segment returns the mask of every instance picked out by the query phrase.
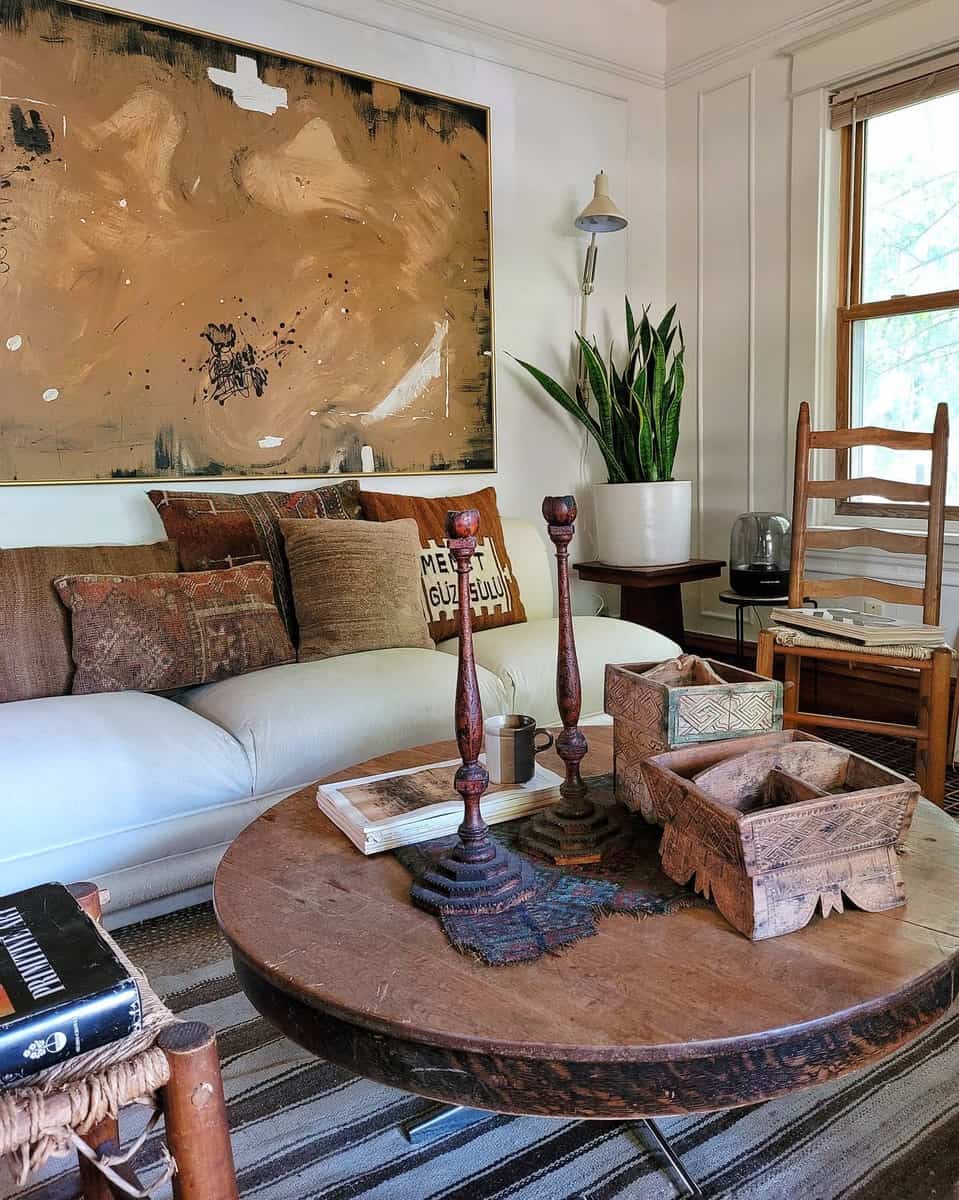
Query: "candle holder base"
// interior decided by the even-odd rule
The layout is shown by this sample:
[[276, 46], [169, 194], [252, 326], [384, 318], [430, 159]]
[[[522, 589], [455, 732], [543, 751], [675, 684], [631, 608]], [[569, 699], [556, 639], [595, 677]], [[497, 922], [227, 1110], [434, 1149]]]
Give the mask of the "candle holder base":
[[582, 865], [600, 862], [607, 847], [615, 841], [624, 830], [616, 810], [587, 801], [589, 808], [586, 812], [567, 815], [559, 805], [538, 813], [531, 822], [522, 842], [524, 848], [556, 866]]
[[488, 915], [507, 911], [531, 899], [536, 891], [535, 870], [531, 863], [494, 842], [495, 852], [492, 858], [476, 864], [457, 859], [455, 849], [437, 860], [417, 881], [410, 890], [411, 899], [417, 906], [435, 914]]

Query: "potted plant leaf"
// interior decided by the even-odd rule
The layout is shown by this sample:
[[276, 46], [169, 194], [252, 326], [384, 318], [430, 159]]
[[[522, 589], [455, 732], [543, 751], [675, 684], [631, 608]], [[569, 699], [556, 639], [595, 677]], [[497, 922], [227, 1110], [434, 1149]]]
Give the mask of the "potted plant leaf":
[[593, 485], [600, 559], [610, 565], [629, 567], [665, 565], [688, 560], [690, 552], [691, 482], [673, 479], [684, 384], [684, 343], [681, 325], [675, 322], [676, 306], [671, 306], [657, 326], [649, 320], [647, 307], [637, 323], [627, 297], [626, 310], [627, 351], [621, 366], [617, 366], [612, 347], [604, 359], [597, 346], [576, 333], [584, 370], [573, 395], [542, 370], [523, 360], [515, 359], [542, 387], [550, 397], [582, 424], [599, 447], [607, 468], [608, 482]]

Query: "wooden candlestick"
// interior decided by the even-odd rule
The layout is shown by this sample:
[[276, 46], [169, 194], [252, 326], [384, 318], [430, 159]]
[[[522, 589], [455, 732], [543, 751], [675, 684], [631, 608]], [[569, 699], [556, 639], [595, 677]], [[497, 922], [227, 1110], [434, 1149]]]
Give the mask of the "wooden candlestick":
[[555, 742], [556, 752], [565, 764], [566, 778], [560, 789], [561, 802], [538, 814], [530, 824], [524, 839], [524, 847], [559, 865], [599, 862], [605, 847], [621, 830], [608, 808], [594, 803], [581, 776], [581, 763], [588, 750], [588, 743], [578, 724], [581, 707], [581, 679], [575, 642], [570, 596], [568, 548], [575, 531], [576, 504], [573, 496], [545, 497], [542, 511], [547, 523], [548, 534], [556, 549], [558, 590], [558, 647], [556, 685], [557, 702], [564, 729]]
[[456, 735], [462, 762], [454, 777], [454, 787], [463, 800], [465, 812], [457, 845], [435, 862], [414, 884], [409, 895], [417, 905], [434, 913], [483, 914], [502, 912], [530, 899], [535, 891], [535, 872], [530, 863], [503, 848], [489, 836], [489, 830], [481, 812], [480, 801], [489, 784], [488, 769], [478, 761], [483, 739], [483, 718], [473, 650], [470, 574], [479, 523], [479, 511], [472, 509], [446, 514], [446, 539], [457, 572], [460, 633], [455, 712]]

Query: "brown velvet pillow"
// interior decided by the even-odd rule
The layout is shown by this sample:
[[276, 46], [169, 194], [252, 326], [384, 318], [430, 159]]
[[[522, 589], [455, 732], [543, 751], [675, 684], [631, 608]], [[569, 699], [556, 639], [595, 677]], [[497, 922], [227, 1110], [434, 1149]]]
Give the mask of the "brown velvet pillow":
[[361, 517], [358, 483], [351, 480], [325, 487], [289, 492], [263, 492], [243, 494], [151, 490], [148, 495], [161, 517], [167, 535], [177, 543], [181, 569], [190, 572], [226, 568], [260, 560], [269, 562], [273, 570], [276, 604], [295, 643], [296, 626], [281, 536], [278, 525], [280, 519], [328, 518], [356, 519]]
[[54, 581], [61, 599], [72, 611], [73, 649], [76, 671], [73, 682], [73, 694], [132, 690], [163, 691], [205, 683], [294, 660], [294, 650], [273, 600], [273, 582], [270, 564], [260, 562], [225, 570], [179, 574], [154, 574], [132, 577], [104, 575], [67, 576]]
[[421, 587], [431, 635], [438, 642], [457, 635], [457, 577], [445, 545], [445, 519], [448, 511], [475, 508], [480, 514], [477, 551], [473, 557], [471, 583], [473, 626], [476, 631], [524, 622], [526, 615], [507, 550], [494, 488], [489, 487], [471, 494], [454, 497], [427, 498], [362, 491], [360, 497], [365, 517], [376, 522], [410, 517], [415, 520], [419, 530], [421, 549]]
[[177, 548], [172, 541], [144, 545], [37, 547], [0, 550], [0, 702], [14, 701], [69, 694], [74, 671], [71, 649], [70, 616], [58, 597], [53, 580], [66, 574], [116, 574], [131, 575], [177, 571]]
[[379, 524], [365, 521], [327, 522], [281, 521], [300, 635], [298, 660], [309, 661], [362, 651], [401, 647], [434, 648], [423, 610], [419, 577], [420, 546], [416, 523], [409, 519]]

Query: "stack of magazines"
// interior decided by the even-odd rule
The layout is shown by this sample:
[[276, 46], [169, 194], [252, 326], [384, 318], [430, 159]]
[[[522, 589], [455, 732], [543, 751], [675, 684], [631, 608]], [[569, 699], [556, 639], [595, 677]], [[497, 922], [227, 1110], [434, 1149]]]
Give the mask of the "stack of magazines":
[[[463, 819], [463, 803], [453, 787], [454, 776], [461, 763], [460, 758], [317, 787], [317, 807], [366, 855], [418, 843], [454, 833]], [[514, 819], [549, 806], [558, 800], [561, 776], [538, 764], [533, 778], [524, 784], [493, 784], [482, 798], [481, 811], [486, 823], [493, 824]]]
[[797, 628], [823, 636], [847, 639], [864, 646], [905, 645], [940, 646], [945, 643], [945, 626], [912, 623], [890, 616], [868, 614], [858, 610], [844, 608], [798, 609], [776, 607], [772, 609], [771, 618], [774, 623]]

